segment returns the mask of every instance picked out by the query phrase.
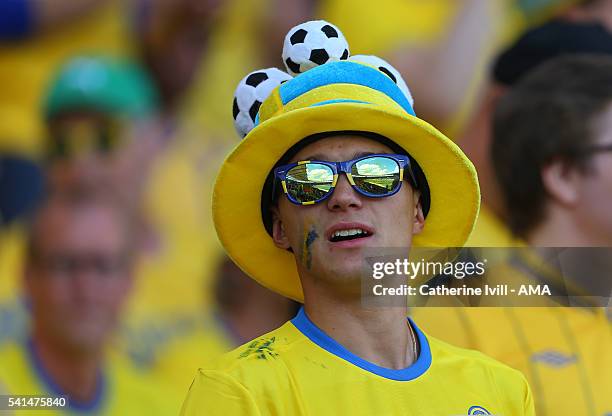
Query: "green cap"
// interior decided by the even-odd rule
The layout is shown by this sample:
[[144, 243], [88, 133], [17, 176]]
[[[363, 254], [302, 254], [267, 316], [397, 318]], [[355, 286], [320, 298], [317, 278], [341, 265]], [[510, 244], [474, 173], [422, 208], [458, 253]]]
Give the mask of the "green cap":
[[159, 103], [157, 92], [152, 81], [144, 69], [135, 63], [128, 60], [103, 57], [78, 57], [70, 60], [61, 67], [50, 88], [44, 104], [44, 114], [49, 119], [61, 114], [76, 111], [89, 111], [102, 113], [113, 117], [134, 118], [144, 118], [151, 115], [158, 109]]

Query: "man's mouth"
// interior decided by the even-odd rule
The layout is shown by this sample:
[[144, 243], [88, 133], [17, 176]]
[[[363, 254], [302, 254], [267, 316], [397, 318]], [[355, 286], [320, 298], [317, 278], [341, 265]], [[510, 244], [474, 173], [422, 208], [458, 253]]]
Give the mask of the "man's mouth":
[[335, 231], [331, 236], [329, 240], [332, 242], [336, 242], [352, 240], [367, 237], [368, 237], [372, 234], [367, 231], [360, 228], [351, 228], [353, 229], [339, 230]]
[[374, 230], [371, 226], [357, 222], [342, 222], [336, 224], [328, 229], [325, 235], [326, 235], [329, 242], [334, 243], [362, 239], [370, 237], [374, 234]]

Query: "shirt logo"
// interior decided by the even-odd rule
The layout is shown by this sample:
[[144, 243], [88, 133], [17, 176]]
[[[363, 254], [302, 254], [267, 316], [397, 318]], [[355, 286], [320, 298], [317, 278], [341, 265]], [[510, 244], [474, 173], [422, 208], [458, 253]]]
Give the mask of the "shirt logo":
[[539, 352], [532, 355], [531, 360], [534, 362], [540, 362], [548, 365], [553, 367], [560, 368], [576, 362], [577, 358], [575, 355], [568, 355], [558, 351], [550, 350], [544, 350], [546, 351]]
[[468, 414], [469, 416], [482, 415], [491, 415], [491, 413], [483, 407], [481, 406], [471, 406], [468, 410]]

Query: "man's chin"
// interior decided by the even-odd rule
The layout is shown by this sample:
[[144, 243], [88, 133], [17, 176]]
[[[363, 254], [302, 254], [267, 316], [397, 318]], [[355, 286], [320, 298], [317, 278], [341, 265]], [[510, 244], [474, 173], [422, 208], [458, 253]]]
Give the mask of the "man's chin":
[[355, 262], [343, 262], [339, 263], [329, 262], [325, 264], [321, 274], [323, 279], [334, 285], [352, 287], [350, 286], [360, 287], [364, 271], [364, 267], [361, 260], [357, 265]]
[[100, 325], [79, 325], [77, 324], [70, 328], [69, 331], [65, 332], [64, 341], [65, 345], [68, 349], [73, 350], [75, 354], [87, 354], [96, 353], [102, 349], [103, 349], [110, 335], [108, 331], [103, 330]]

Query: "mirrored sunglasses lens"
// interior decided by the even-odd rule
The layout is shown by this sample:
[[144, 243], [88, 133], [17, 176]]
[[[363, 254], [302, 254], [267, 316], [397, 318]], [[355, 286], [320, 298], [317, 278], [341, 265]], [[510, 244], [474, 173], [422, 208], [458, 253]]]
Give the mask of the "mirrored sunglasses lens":
[[395, 191], [399, 185], [400, 181], [400, 177], [399, 172], [400, 168], [398, 162], [390, 158], [384, 157], [370, 157], [355, 163], [352, 167], [351, 172], [356, 185], [360, 190], [373, 195], [384, 195], [389, 194]]
[[286, 178], [287, 191], [292, 198], [297, 201], [302, 203], [315, 201], [320, 199], [330, 192], [333, 182], [333, 170], [328, 166], [315, 163], [308, 163], [296, 166], [288, 171]]

